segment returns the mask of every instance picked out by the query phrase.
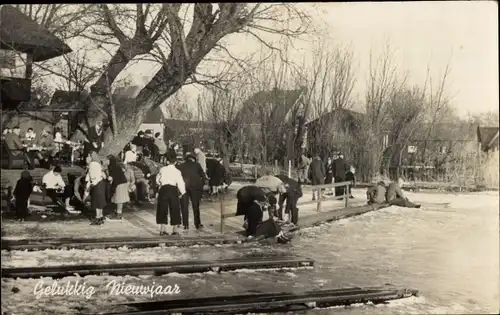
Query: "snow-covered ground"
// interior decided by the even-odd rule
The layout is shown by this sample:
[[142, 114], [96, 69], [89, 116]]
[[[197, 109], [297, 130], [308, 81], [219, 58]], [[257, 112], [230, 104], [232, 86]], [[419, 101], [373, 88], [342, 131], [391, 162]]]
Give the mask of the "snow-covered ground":
[[[319, 314], [471, 314], [499, 312], [499, 201], [498, 192], [462, 194], [406, 193], [410, 199], [423, 205], [422, 209], [409, 209], [393, 207], [309, 229], [303, 232], [289, 245], [276, 248], [246, 249], [249, 254], [286, 252], [314, 259], [316, 263], [313, 271], [298, 270], [278, 272], [251, 271], [217, 274], [175, 275], [148, 278], [91, 276], [79, 280], [96, 289], [89, 301], [83, 296], [43, 296], [37, 299], [33, 291], [39, 280], [2, 279], [2, 310], [18, 314], [64, 314], [95, 313], [105, 310], [104, 304], [141, 300], [150, 300], [151, 296], [110, 295], [106, 286], [111, 279], [136, 284], [178, 285], [182, 291], [180, 296], [158, 296], [154, 298], [167, 298], [240, 294], [250, 291], [261, 292], [301, 291], [336, 287], [381, 285], [387, 283], [420, 290], [421, 297], [398, 301], [382, 306], [363, 306], [312, 311]], [[68, 262], [72, 259], [112, 256], [134, 261], [151, 256], [155, 259], [172, 259], [176, 257], [193, 257], [231, 255], [231, 245], [215, 248], [190, 248], [126, 250], [122, 249], [112, 250], [107, 254], [99, 250], [89, 254], [84, 251], [45, 251], [37, 254], [46, 256], [45, 262], [41, 262], [36, 258], [37, 252], [12, 253], [11, 259], [20, 264], [23, 259], [35, 265], [57, 260]], [[69, 281], [76, 282], [76, 277], [61, 279], [62, 284]], [[51, 283], [48, 278], [44, 280], [46, 285]]]

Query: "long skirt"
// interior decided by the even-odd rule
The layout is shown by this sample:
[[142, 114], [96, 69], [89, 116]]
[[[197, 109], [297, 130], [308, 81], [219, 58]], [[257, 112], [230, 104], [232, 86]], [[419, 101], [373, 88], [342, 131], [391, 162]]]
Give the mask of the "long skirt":
[[181, 224], [181, 215], [179, 190], [176, 186], [168, 185], [163, 185], [159, 190], [157, 203], [156, 222], [158, 224], [168, 224], [168, 216], [170, 216], [170, 220], [172, 226]]
[[130, 200], [128, 188], [129, 188], [129, 184], [128, 183], [118, 184], [113, 195], [111, 199], [111, 202], [115, 204], [123, 204], [129, 202]]
[[91, 207], [93, 210], [98, 209], [103, 209], [105, 208], [107, 204], [106, 197], [106, 182], [105, 180], [101, 180], [97, 185], [91, 187], [90, 191], [91, 203]]

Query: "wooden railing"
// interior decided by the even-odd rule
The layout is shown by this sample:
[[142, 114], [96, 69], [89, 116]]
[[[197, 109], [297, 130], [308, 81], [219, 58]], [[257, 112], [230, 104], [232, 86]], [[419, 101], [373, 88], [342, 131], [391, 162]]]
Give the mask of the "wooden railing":
[[[350, 181], [341, 182], [328, 184], [309, 186], [303, 186], [303, 188], [309, 187], [317, 191], [316, 200], [305, 201], [297, 203], [297, 207], [313, 204], [317, 204], [317, 213], [321, 212], [321, 206], [323, 201], [332, 200], [344, 200], [344, 207], [348, 207], [349, 193], [349, 187], [353, 183]], [[235, 208], [231, 213], [225, 212], [225, 203], [224, 194], [219, 194], [220, 214], [220, 230], [223, 234], [224, 230], [225, 219], [235, 217]], [[340, 196], [324, 197], [324, 189], [333, 189], [339, 187], [344, 187], [344, 194]]]

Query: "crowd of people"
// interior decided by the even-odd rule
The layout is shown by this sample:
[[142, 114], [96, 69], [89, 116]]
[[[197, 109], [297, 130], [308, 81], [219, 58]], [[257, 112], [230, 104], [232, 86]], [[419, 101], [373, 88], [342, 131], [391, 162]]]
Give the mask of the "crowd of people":
[[[42, 178], [42, 189], [61, 213], [77, 211], [85, 212], [91, 216], [91, 225], [101, 225], [105, 223], [104, 210], [110, 204], [114, 205], [114, 212], [108, 219], [122, 220], [123, 206], [130, 202], [156, 202], [156, 222], [160, 228], [160, 235], [168, 235], [167, 228], [170, 224], [172, 235], [178, 235], [181, 228], [189, 231], [189, 203], [192, 205], [194, 227], [199, 230], [203, 228], [200, 212], [200, 205], [206, 183], [210, 188], [210, 193], [218, 192], [227, 183], [227, 173], [220, 159], [207, 158], [200, 147], [185, 153], [182, 162], [178, 158], [179, 145], [172, 143], [168, 147], [158, 133], [153, 136], [151, 131], [140, 131], [118, 156], [110, 155], [103, 159], [98, 154], [104, 140], [102, 123], [98, 123], [89, 131], [83, 146], [85, 157], [85, 174], [78, 176], [68, 173], [68, 185], [63, 181], [61, 168], [53, 158], [56, 149], [51, 143], [55, 141], [48, 130], [43, 130], [39, 137], [29, 128], [24, 137], [20, 138], [20, 130], [17, 126], [10, 132], [5, 134], [5, 142], [21, 151], [29, 143], [36, 143], [46, 149], [37, 151], [36, 155], [26, 154], [30, 160], [36, 158], [43, 161], [49, 170]], [[327, 158], [325, 163], [317, 154], [313, 159], [302, 154], [298, 169], [298, 181], [284, 175], [269, 175], [258, 178], [255, 184], [248, 185], [238, 190], [236, 215], [244, 216], [244, 226], [247, 237], [251, 238], [256, 236], [275, 237], [282, 241], [287, 241], [280, 228], [282, 224], [297, 225], [299, 219], [298, 200], [303, 196], [302, 184], [310, 181], [313, 186], [336, 182], [355, 181], [355, 168], [346, 162], [342, 154], [338, 152]], [[417, 208], [421, 206], [412, 203], [404, 196], [399, 186], [395, 182], [388, 185], [381, 182], [367, 191], [368, 204], [384, 203]], [[31, 193], [37, 189], [28, 171], [23, 171], [13, 193], [18, 218], [23, 221], [29, 213], [28, 208]], [[326, 194], [341, 196], [345, 194], [344, 187], [337, 187]], [[140, 169], [144, 175], [143, 179], [135, 177], [134, 167]], [[315, 200], [317, 191], [313, 189], [313, 200]], [[56, 134], [56, 138], [62, 139], [61, 135]], [[265, 213], [269, 218], [264, 221]], [[348, 195], [353, 198], [350, 190]]]
[[49, 168], [56, 161], [61, 159], [65, 149], [68, 145], [71, 154], [72, 149], [80, 146], [80, 144], [76, 142], [72, 142], [64, 139], [60, 128], [55, 129], [54, 134], [50, 128], [43, 128], [40, 134], [38, 136], [30, 126], [22, 136], [20, 126], [14, 126], [12, 129], [8, 128], [4, 130], [2, 136], [6, 146], [13, 156], [18, 156], [23, 158], [29, 170], [30, 169], [34, 169], [36, 161], [43, 168]]
[[[318, 154], [311, 158], [302, 153], [298, 168], [298, 180], [303, 183], [310, 181], [314, 185], [319, 185], [343, 182], [346, 181], [350, 181], [355, 184], [355, 167], [346, 162], [342, 153], [338, 152], [335, 152], [332, 157], [327, 157], [325, 163]], [[325, 193], [328, 195], [340, 196], [344, 195], [344, 187], [337, 187], [331, 191]], [[348, 193], [350, 198], [354, 198], [352, 195], [352, 186], [350, 184]], [[317, 191], [313, 189], [313, 195], [312, 199], [315, 200]]]

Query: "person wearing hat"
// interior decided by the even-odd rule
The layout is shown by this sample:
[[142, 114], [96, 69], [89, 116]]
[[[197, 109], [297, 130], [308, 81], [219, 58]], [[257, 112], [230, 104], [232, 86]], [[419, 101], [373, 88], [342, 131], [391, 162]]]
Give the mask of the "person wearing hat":
[[176, 157], [169, 156], [169, 165], [162, 167], [156, 179], [159, 188], [157, 202], [156, 222], [160, 225], [160, 236], [167, 235], [166, 226], [168, 223], [168, 216], [170, 216], [170, 223], [172, 227], [172, 235], [178, 235], [178, 227], [181, 223], [180, 203], [180, 199], [186, 192], [186, 186], [181, 171], [176, 166]]
[[101, 148], [104, 141], [104, 134], [103, 121], [98, 121], [95, 126], [90, 127], [87, 133], [84, 143], [84, 151], [83, 153], [85, 159], [92, 151], [99, 152]]
[[42, 131], [39, 137], [37, 137], [34, 143], [37, 147], [41, 148], [41, 151], [30, 151], [32, 155], [32, 161], [35, 158], [39, 160], [40, 166], [43, 168], [49, 169], [53, 163], [53, 158], [56, 152], [54, 142], [54, 137], [50, 134], [49, 130], [46, 126]]
[[[333, 168], [334, 182], [337, 183], [343, 182], [347, 179], [345, 179], [346, 174], [349, 169], [348, 165], [345, 161], [343, 157], [342, 153], [339, 152], [333, 162]], [[335, 187], [335, 196], [342, 196], [344, 193], [345, 187]]]
[[201, 223], [200, 212], [200, 202], [202, 198], [203, 188], [206, 176], [201, 167], [196, 161], [195, 157], [188, 153], [184, 158], [184, 162], [176, 166], [180, 170], [185, 183], [186, 190], [186, 194], [183, 195], [181, 199], [181, 208], [182, 222], [185, 231], [189, 229], [189, 201], [191, 201], [193, 212], [194, 224], [196, 229], [199, 230], [205, 226]]

